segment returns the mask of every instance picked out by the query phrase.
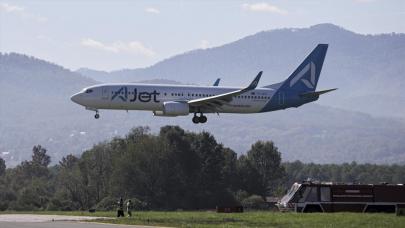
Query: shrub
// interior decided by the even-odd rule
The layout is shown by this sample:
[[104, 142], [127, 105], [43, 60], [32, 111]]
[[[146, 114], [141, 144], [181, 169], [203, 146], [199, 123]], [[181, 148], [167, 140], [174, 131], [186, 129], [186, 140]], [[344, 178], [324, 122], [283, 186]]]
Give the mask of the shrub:
[[252, 209], [260, 210], [267, 209], [267, 205], [266, 203], [261, 196], [255, 195], [251, 195], [250, 197], [246, 198], [242, 201], [242, 204], [245, 208]]

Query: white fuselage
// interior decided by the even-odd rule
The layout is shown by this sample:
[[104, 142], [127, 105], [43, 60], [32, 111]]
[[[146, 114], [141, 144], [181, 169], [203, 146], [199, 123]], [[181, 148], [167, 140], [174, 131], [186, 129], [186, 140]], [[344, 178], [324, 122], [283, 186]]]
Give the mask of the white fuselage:
[[[163, 111], [163, 102], [174, 101], [183, 102], [222, 94], [240, 89], [241, 88], [229, 87], [208, 86], [206, 87], [201, 86], [171, 85], [154, 85], [144, 84], [127, 83], [123, 84], [103, 84], [89, 87], [71, 97], [73, 101], [84, 106], [89, 109], [108, 109], [131, 110]], [[260, 112], [269, 101], [275, 90], [268, 88], [258, 88], [234, 97], [230, 102], [221, 106], [220, 112], [227, 113], [255, 113]], [[214, 111], [208, 109], [204, 110], [194, 110], [191, 108], [189, 113], [198, 112], [210, 113]]]

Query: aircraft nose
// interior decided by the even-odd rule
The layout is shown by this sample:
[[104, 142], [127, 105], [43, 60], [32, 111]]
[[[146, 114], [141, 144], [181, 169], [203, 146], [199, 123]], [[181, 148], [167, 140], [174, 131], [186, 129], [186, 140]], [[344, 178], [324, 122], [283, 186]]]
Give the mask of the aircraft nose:
[[76, 103], [79, 104], [80, 104], [80, 93], [76, 93], [78, 94], [73, 94], [75, 95], [71, 96], [71, 100]]

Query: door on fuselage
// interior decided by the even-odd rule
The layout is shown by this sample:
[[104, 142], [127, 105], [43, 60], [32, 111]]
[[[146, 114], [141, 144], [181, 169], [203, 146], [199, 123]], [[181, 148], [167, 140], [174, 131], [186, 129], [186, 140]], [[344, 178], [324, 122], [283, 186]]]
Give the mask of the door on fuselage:
[[109, 91], [109, 89], [107, 87], [103, 87], [102, 90], [102, 99], [104, 100], [108, 100], [109, 98], [109, 94], [110, 96]]

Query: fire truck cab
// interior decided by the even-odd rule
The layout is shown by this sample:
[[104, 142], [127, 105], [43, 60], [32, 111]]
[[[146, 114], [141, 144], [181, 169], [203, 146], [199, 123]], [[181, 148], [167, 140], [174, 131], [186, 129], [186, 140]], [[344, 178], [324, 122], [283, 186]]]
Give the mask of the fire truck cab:
[[405, 208], [405, 186], [402, 184], [366, 184], [332, 183], [330, 182], [326, 183], [306, 181], [302, 183], [294, 183], [287, 193], [277, 204], [280, 211], [311, 212], [397, 212]]

